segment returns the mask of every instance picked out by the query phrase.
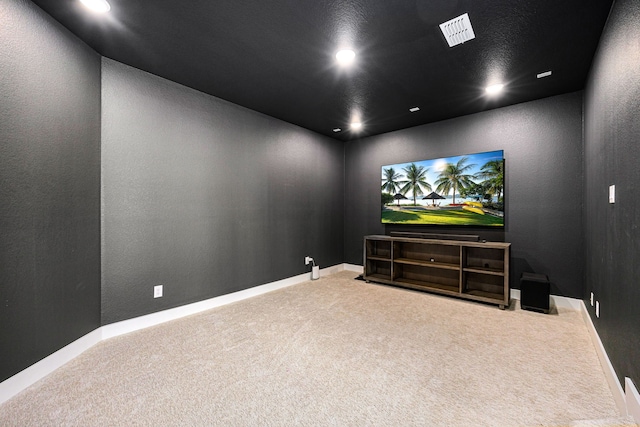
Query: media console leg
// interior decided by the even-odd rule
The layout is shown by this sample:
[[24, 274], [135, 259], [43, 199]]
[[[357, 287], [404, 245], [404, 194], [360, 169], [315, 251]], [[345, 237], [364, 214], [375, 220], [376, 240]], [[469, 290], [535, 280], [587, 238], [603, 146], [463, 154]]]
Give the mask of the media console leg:
[[501, 305], [503, 304], [499, 305], [499, 309], [501, 310], [505, 310], [505, 305]]

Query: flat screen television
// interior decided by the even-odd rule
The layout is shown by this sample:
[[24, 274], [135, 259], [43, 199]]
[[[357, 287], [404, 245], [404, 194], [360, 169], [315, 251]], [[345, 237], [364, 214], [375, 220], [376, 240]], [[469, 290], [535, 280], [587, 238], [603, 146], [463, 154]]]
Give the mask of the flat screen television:
[[382, 204], [381, 222], [385, 224], [503, 227], [505, 223], [504, 212], [504, 154], [502, 150], [434, 159], [416, 161], [382, 166], [381, 176]]

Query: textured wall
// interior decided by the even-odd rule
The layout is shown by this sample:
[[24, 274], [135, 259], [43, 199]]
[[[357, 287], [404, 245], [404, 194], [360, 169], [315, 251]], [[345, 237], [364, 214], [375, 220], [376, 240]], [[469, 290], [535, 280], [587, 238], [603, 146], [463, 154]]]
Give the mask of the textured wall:
[[[611, 361], [622, 384], [625, 376], [630, 377], [636, 385], [640, 386], [640, 287], [637, 282], [640, 275], [640, 202], [639, 195], [640, 177], [640, 3], [632, 0], [616, 0], [595, 57], [585, 93], [585, 174], [586, 286], [584, 298]], [[600, 303], [601, 315], [598, 319], [588, 301], [590, 291]], [[616, 185], [616, 204], [608, 204], [608, 186]]]
[[[345, 201], [345, 262], [362, 264], [362, 239], [364, 235], [399, 231], [446, 232], [476, 234], [487, 240], [512, 242], [512, 286], [519, 287], [519, 278], [522, 271], [533, 271], [547, 274], [552, 281], [552, 293], [572, 297], [581, 297], [583, 293], [582, 211], [582, 92], [577, 92], [426, 125], [348, 143], [345, 156]], [[380, 223], [380, 177], [381, 165], [504, 149], [506, 174], [506, 225], [503, 231], [483, 228], [443, 228], [431, 226], [416, 226], [412, 227], [384, 226]]]
[[100, 57], [30, 2], [19, 0], [2, 0], [0, 6], [0, 214], [0, 382], [96, 328], [100, 325]]
[[[303, 273], [311, 269], [303, 264], [304, 256], [311, 255], [321, 267], [343, 263], [343, 144], [107, 59], [103, 59], [102, 205], [103, 209], [102, 238], [102, 320], [104, 324], [224, 294]], [[158, 284], [164, 284], [164, 298], [153, 299], [152, 287]]]

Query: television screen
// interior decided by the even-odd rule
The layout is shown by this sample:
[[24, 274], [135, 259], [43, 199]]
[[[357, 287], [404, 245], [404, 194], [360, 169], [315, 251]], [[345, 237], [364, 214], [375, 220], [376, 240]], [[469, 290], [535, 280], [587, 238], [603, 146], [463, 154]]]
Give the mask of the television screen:
[[504, 226], [504, 159], [503, 150], [411, 162], [382, 166], [381, 186], [382, 194], [382, 224], [470, 226]]

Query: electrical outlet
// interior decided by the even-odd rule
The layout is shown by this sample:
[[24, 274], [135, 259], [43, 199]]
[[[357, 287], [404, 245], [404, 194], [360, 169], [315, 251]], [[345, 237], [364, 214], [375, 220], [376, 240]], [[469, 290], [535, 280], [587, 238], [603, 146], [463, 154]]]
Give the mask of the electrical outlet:
[[609, 203], [614, 204], [615, 202], [615, 185], [610, 185], [609, 188]]
[[590, 305], [593, 306], [594, 306], [594, 294], [592, 291], [590, 294]]
[[596, 317], [599, 318], [600, 316], [599, 301], [596, 301], [595, 306]]
[[163, 285], [158, 285], [154, 286], [154, 298], [158, 298], [163, 296]]
[[309, 265], [310, 262], [313, 262], [313, 259], [311, 257], [307, 256], [305, 258], [305, 265]]

